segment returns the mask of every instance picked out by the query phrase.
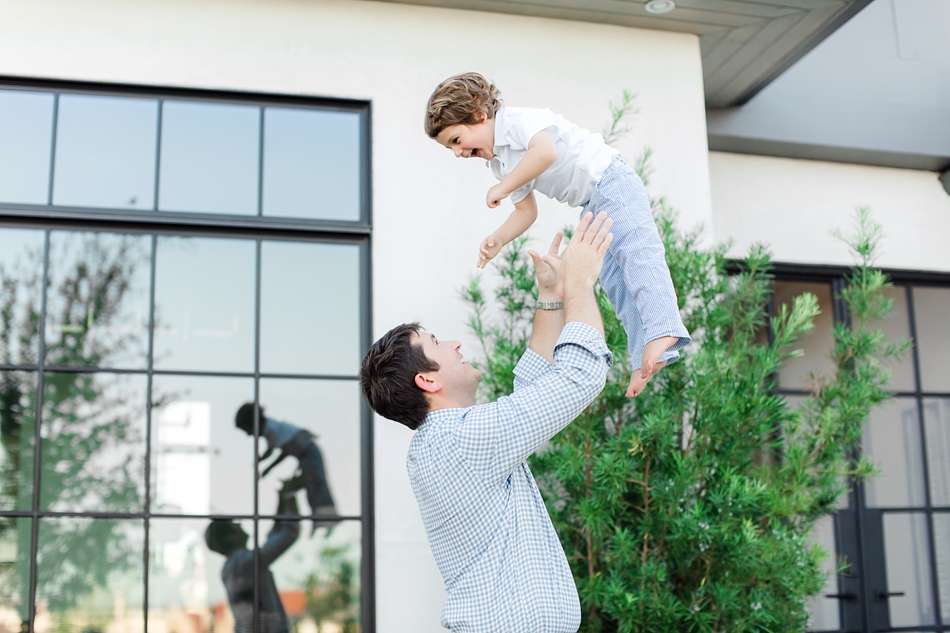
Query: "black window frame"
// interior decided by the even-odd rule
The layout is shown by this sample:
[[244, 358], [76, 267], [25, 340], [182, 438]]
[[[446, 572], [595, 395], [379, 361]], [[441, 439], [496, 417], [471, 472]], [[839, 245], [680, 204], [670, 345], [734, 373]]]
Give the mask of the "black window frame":
[[[0, 202], [0, 228], [40, 229], [45, 232], [42, 311], [41, 319], [45, 322], [50, 232], [55, 230], [139, 234], [152, 236], [151, 273], [154, 277], [155, 244], [158, 236], [228, 237], [254, 240], [256, 253], [256, 327], [259, 331], [261, 246], [264, 240], [350, 244], [359, 247], [359, 343], [361, 352], [372, 344], [372, 105], [369, 101], [256, 92], [45, 79], [0, 75], [0, 90], [54, 93], [48, 204], [43, 205]], [[55, 157], [57, 105], [59, 94], [146, 98], [234, 105], [249, 105], [261, 108], [261, 119], [266, 105], [354, 112], [360, 116], [359, 220], [353, 221], [262, 216], [263, 161], [258, 164], [258, 214], [254, 216], [156, 210], [146, 210], [56, 206], [52, 204]], [[375, 526], [373, 414], [366, 403], [360, 399], [361, 516], [341, 519], [359, 519], [361, 525], [360, 590], [362, 631], [375, 632]], [[33, 481], [33, 505], [30, 511], [0, 511], [0, 515], [32, 519], [32, 534], [29, 607], [29, 633], [34, 633], [37, 541], [40, 517], [50, 516], [139, 519], [145, 523], [143, 625], [147, 633], [149, 525], [149, 477], [146, 477], [146, 504], [142, 512], [119, 513], [39, 511], [40, 427], [37, 421]], [[130, 374], [175, 374], [230, 375], [226, 372], [169, 372], [153, 370], [150, 356], [147, 370], [116, 370], [85, 367], [58, 368], [54, 371], [123, 373]], [[45, 345], [42, 335], [37, 365], [0, 366], [5, 371], [17, 369], [37, 372], [38, 381], [48, 369], [42, 349]], [[255, 509], [252, 517], [255, 527], [255, 556], [258, 550], [257, 528], [259, 520], [273, 518], [273, 514], [259, 512], [257, 505], [257, 478], [255, 474]], [[256, 402], [261, 378], [270, 376], [261, 371], [256, 357], [254, 373]], [[358, 376], [306, 376], [310, 378], [358, 380]], [[259, 587], [260, 563], [255, 564], [255, 587]], [[255, 418], [254, 446], [261, 434]], [[160, 121], [159, 117], [156, 152], [160, 152]], [[255, 356], [259, 357], [259, 332], [255, 340]], [[146, 442], [151, 443], [151, 429], [146, 427]], [[146, 417], [150, 424], [151, 407], [147, 407]], [[255, 618], [254, 631], [260, 628], [259, 618]], [[42, 382], [38, 385], [38, 397], [42, 398]], [[258, 459], [255, 455], [255, 473], [259, 473]], [[154, 517], [175, 517], [158, 512]], [[146, 471], [150, 452], [146, 447]], [[37, 419], [42, 408], [37, 406]]]

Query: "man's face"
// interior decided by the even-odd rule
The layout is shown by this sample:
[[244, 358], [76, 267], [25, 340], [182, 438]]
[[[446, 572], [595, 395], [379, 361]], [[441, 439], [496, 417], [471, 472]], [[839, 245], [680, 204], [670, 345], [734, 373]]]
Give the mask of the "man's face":
[[420, 332], [415, 335], [417, 344], [421, 345], [426, 357], [439, 365], [439, 370], [435, 372], [429, 372], [442, 386], [443, 394], [453, 397], [470, 398], [474, 400], [475, 393], [482, 376], [481, 372], [464, 359], [460, 351], [461, 343], [457, 341], [441, 341], [433, 334], [425, 332]]
[[456, 157], [463, 158], [482, 158], [486, 160], [493, 158], [494, 136], [494, 120], [482, 114], [483, 118], [480, 123], [470, 125], [462, 124], [446, 127], [436, 137], [436, 141], [453, 151]]

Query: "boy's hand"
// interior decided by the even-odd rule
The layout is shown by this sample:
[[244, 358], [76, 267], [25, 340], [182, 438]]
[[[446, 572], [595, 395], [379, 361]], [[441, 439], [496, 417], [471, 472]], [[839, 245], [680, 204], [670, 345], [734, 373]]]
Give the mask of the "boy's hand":
[[502, 200], [508, 197], [511, 194], [503, 188], [500, 183], [491, 187], [488, 192], [486, 198], [486, 203], [489, 208], [495, 208], [499, 206]]
[[483, 269], [487, 266], [488, 262], [496, 256], [504, 245], [502, 241], [496, 234], [492, 234], [485, 239], [481, 244], [479, 250], [479, 256], [476, 265], [478, 268]]
[[659, 360], [663, 353], [676, 343], [679, 339], [674, 336], [666, 336], [652, 340], [645, 345], [640, 368], [633, 371], [626, 394], [627, 397], [635, 397], [639, 395], [653, 376], [665, 366], [666, 362]]

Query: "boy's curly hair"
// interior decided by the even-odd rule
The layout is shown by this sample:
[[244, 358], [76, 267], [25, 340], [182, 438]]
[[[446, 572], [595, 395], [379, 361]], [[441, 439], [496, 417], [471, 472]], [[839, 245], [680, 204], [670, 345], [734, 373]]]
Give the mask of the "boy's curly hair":
[[447, 127], [460, 124], [471, 125], [479, 122], [479, 113], [485, 112], [489, 119], [493, 118], [502, 104], [500, 92], [496, 86], [479, 73], [467, 72], [450, 77], [439, 84], [430, 97], [427, 105], [425, 119], [425, 130], [427, 135], [434, 139]]

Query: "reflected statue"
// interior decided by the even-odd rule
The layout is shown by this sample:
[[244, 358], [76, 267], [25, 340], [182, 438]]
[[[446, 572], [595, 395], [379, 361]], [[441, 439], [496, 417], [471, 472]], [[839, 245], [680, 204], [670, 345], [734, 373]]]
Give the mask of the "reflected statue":
[[[247, 547], [248, 535], [240, 525], [231, 520], [217, 519], [211, 522], [205, 532], [205, 540], [209, 549], [226, 557], [226, 561], [221, 570], [221, 578], [226, 590], [234, 619], [234, 633], [252, 633], [254, 629], [253, 611], [254, 599], [254, 552]], [[260, 549], [260, 633], [290, 633], [290, 624], [279, 595], [270, 566], [293, 545], [299, 535], [299, 520], [277, 520]], [[286, 481], [279, 493], [277, 514], [299, 514], [295, 495], [299, 489], [299, 482]]]
[[[266, 467], [261, 474], [262, 478], [267, 476], [274, 468], [289, 456], [296, 458], [298, 467], [295, 478], [299, 478], [306, 493], [313, 520], [313, 531], [322, 526], [332, 527], [338, 522], [334, 519], [316, 518], [336, 515], [333, 499], [327, 483], [321, 451], [315, 442], [316, 436], [308, 430], [300, 428], [290, 423], [265, 417], [264, 408], [260, 406], [260, 434], [267, 439], [268, 448], [260, 458], [262, 464], [276, 452], [280, 452]], [[254, 403], [246, 403], [238, 409], [235, 418], [236, 426], [253, 437], [254, 411]]]

